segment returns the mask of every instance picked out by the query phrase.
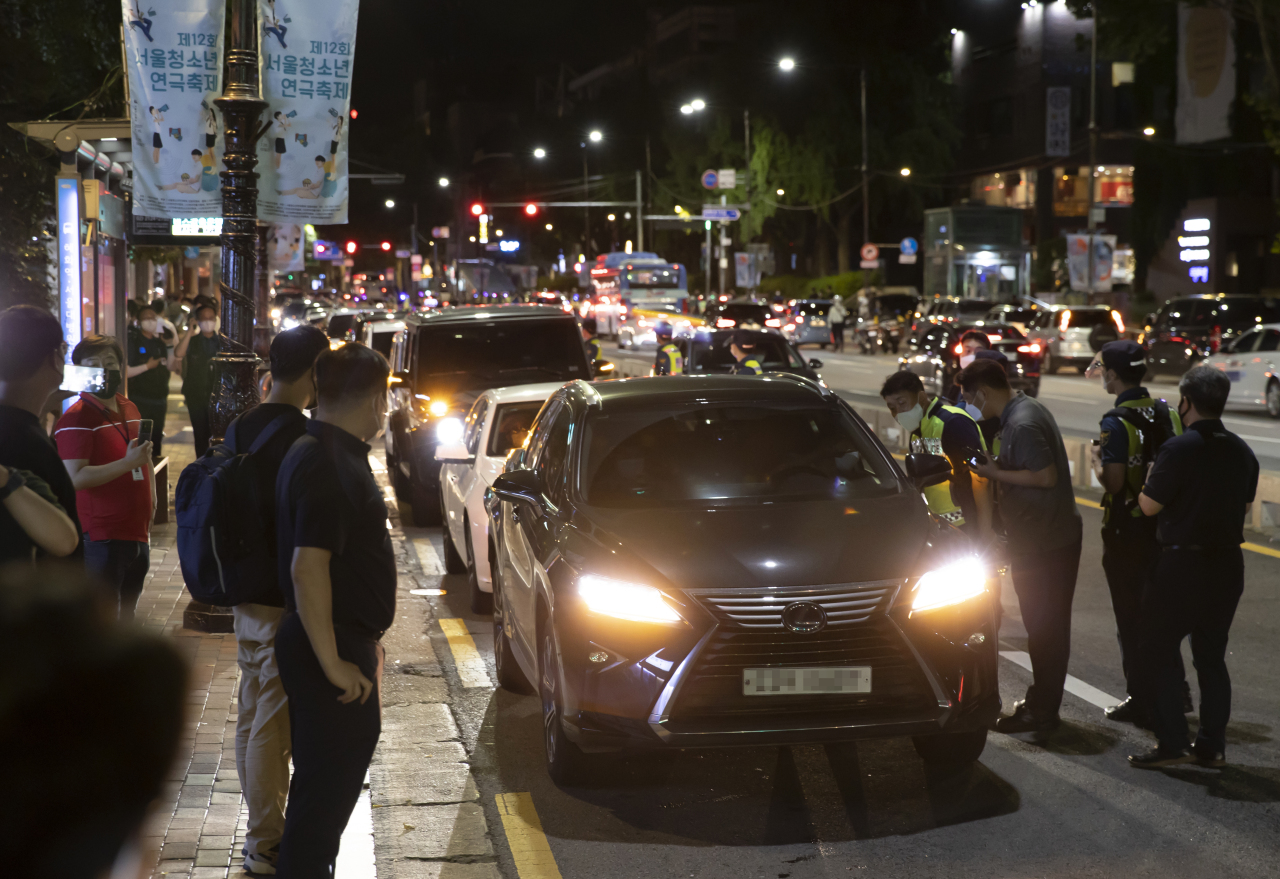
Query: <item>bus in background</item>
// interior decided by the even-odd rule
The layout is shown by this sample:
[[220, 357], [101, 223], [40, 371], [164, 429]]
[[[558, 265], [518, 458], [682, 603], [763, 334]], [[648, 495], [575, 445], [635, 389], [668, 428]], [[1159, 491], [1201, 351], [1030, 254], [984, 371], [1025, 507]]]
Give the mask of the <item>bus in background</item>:
[[588, 266], [591, 291], [590, 303], [583, 309], [583, 316], [595, 316], [599, 336], [615, 338], [630, 309], [649, 309], [687, 314], [688, 307], [687, 275], [684, 265], [669, 263], [657, 254], [648, 252], [624, 253], [614, 252], [597, 256], [595, 263]]

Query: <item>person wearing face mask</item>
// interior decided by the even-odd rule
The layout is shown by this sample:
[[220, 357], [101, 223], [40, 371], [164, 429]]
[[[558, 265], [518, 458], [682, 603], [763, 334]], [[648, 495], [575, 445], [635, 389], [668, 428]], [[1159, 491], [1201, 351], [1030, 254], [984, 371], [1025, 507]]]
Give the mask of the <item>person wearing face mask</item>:
[[[1148, 726], [1147, 712], [1135, 697], [1140, 655], [1140, 607], [1159, 554], [1155, 519], [1143, 514], [1138, 501], [1148, 470], [1164, 440], [1182, 433], [1182, 422], [1165, 401], [1153, 398], [1141, 384], [1146, 372], [1145, 350], [1133, 341], [1121, 340], [1105, 344], [1085, 373], [1088, 378], [1100, 378], [1105, 391], [1115, 396], [1114, 406], [1101, 420], [1099, 442], [1093, 446], [1093, 468], [1105, 490], [1102, 536], [1104, 550], [1102, 562], [1111, 595], [1128, 698], [1104, 711], [1106, 718]], [[1185, 696], [1189, 712], [1190, 695], [1188, 687]]]
[[153, 421], [152, 452], [157, 460], [162, 454], [163, 431], [167, 412], [170, 370], [175, 366], [170, 348], [160, 336], [161, 327], [156, 309], [150, 305], [142, 305], [138, 310], [137, 331], [131, 331], [128, 338], [128, 363], [126, 370], [128, 380], [128, 397], [142, 416]]
[[[961, 352], [958, 359], [958, 367], [962, 370], [974, 362], [980, 352], [992, 350], [986, 333], [976, 330], [968, 330], [961, 335], [957, 343]], [[942, 391], [942, 395], [957, 406], [963, 408], [977, 421], [981, 421], [981, 415], [974, 409], [968, 406], [964, 401], [958, 381], [958, 371], [951, 387]]]
[[912, 453], [945, 456], [952, 463], [953, 477], [948, 482], [924, 488], [924, 495], [931, 513], [985, 542], [992, 537], [990, 498], [986, 482], [974, 479], [966, 461], [975, 449], [985, 451], [987, 447], [977, 425], [968, 413], [926, 392], [918, 375], [908, 371], [900, 371], [889, 376], [882, 387], [881, 395], [894, 418], [908, 434]]
[[757, 356], [756, 336], [746, 331], [738, 331], [732, 337], [730, 344], [730, 353], [736, 362], [732, 369], [733, 374], [744, 375], [760, 375], [765, 371]]
[[151, 443], [138, 439], [141, 416], [137, 407], [121, 393], [123, 351], [113, 337], [94, 334], [85, 337], [72, 352], [73, 364], [104, 369], [107, 380], [104, 390], [82, 393], [57, 422], [53, 433], [60, 455], [76, 489], [86, 568], [111, 590], [111, 597], [121, 619], [132, 620], [149, 566], [149, 534], [156, 501]]
[[[1211, 768], [1225, 767], [1225, 735], [1231, 711], [1231, 684], [1226, 662], [1228, 635], [1244, 584], [1242, 545], [1245, 518], [1255, 498], [1260, 464], [1246, 442], [1226, 429], [1221, 419], [1232, 385], [1226, 374], [1211, 366], [1191, 368], [1181, 379], [1178, 411], [1186, 432], [1163, 443], [1137, 500], [1145, 515], [1156, 517], [1160, 553], [1151, 587], [1144, 594], [1141, 612], [1141, 690], [1151, 706], [1157, 747], [1128, 759], [1135, 768], [1156, 768], [1192, 762]], [[1180, 675], [1180, 644], [1189, 635], [1200, 691], [1200, 726], [1193, 744], [1189, 739]]]
[[319, 355], [314, 370], [318, 409], [304, 436], [295, 442], [282, 463], [276, 487], [279, 578], [287, 607], [275, 641], [276, 660], [290, 707], [293, 771], [277, 868], [280, 875], [299, 878], [331, 876], [342, 833], [357, 800], [380, 733], [380, 684], [384, 655], [379, 639], [394, 621], [396, 570], [383, 496], [370, 470], [368, 441], [383, 431], [390, 367], [382, 355], [362, 344], [350, 343]]
[[182, 391], [192, 427], [195, 453], [197, 457], [204, 455], [209, 446], [211, 409], [214, 391], [211, 366], [211, 360], [221, 348], [221, 338], [217, 332], [217, 313], [214, 307], [206, 303], [198, 306], [192, 322], [175, 350], [175, 360], [180, 361], [183, 378]]

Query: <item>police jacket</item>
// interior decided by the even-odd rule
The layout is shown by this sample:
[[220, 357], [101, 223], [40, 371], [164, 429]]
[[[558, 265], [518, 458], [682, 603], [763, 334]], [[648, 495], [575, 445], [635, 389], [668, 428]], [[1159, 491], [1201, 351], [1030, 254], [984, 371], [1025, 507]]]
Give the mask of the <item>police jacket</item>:
[[924, 495], [931, 513], [956, 526], [965, 524], [962, 506], [972, 501], [972, 481], [963, 462], [965, 447], [971, 447], [986, 452], [987, 444], [977, 424], [968, 413], [935, 397], [925, 410], [921, 423], [911, 437], [912, 452], [949, 457], [957, 476], [964, 477], [924, 488]]

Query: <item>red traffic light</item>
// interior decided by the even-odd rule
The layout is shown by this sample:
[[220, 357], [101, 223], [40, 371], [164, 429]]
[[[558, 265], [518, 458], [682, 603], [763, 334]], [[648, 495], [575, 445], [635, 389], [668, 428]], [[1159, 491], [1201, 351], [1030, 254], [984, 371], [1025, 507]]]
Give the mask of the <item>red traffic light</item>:
[[389, 241], [383, 241], [380, 246], [383, 251], [390, 251], [392, 246]]
[[539, 208], [535, 203], [529, 202], [524, 207], [524, 212], [527, 216], [532, 217], [537, 215]]
[[479, 217], [485, 212], [482, 204], [477, 202], [472, 204], [470, 207], [470, 211], [473, 216]]
[[353, 240], [348, 240], [344, 246], [345, 252], [352, 255], [356, 253], [358, 246], [357, 242]]

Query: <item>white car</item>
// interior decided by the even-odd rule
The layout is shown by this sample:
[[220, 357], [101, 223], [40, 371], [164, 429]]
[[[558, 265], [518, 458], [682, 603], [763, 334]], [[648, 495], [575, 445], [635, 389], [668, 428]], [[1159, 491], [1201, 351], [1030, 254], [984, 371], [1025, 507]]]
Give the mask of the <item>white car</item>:
[[1272, 418], [1280, 418], [1280, 331], [1280, 323], [1261, 324], [1237, 338], [1228, 349], [1205, 358], [1203, 365], [1211, 366], [1226, 373], [1231, 382], [1231, 391], [1228, 403], [1229, 408], [1265, 409]]
[[446, 419], [439, 427], [441, 441], [435, 456], [442, 463], [440, 481], [442, 490], [444, 559], [446, 571], [451, 574], [467, 573], [469, 577], [471, 606], [477, 614], [491, 611], [493, 587], [489, 564], [489, 543], [484, 502], [485, 491], [503, 470], [509, 451], [522, 446], [535, 417], [545, 402], [563, 383], [540, 383], [488, 390], [477, 398], [464, 420]]

